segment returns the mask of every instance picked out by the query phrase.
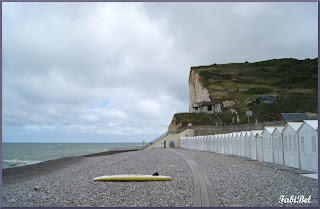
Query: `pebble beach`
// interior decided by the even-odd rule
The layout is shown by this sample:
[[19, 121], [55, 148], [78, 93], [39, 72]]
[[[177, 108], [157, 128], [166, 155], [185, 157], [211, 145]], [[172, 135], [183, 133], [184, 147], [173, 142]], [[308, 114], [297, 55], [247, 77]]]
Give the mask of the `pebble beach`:
[[[318, 206], [318, 180], [293, 173], [264, 166], [255, 161], [249, 161], [215, 153], [180, 149], [174, 149], [175, 153], [168, 149], [154, 149], [150, 150], [132, 151], [109, 155], [71, 157], [48, 161], [36, 164], [2, 170], [2, 206], [7, 207], [192, 207], [194, 195], [193, 175], [185, 159], [175, 152], [183, 154], [196, 162], [209, 178], [218, 201], [219, 207], [237, 207], [310, 206]], [[140, 174], [149, 175], [156, 173], [172, 177], [171, 181], [121, 182], [92, 181], [95, 177], [107, 175], [126, 174]], [[303, 195], [307, 197], [311, 196], [311, 203], [279, 203], [281, 194], [289, 197]]]

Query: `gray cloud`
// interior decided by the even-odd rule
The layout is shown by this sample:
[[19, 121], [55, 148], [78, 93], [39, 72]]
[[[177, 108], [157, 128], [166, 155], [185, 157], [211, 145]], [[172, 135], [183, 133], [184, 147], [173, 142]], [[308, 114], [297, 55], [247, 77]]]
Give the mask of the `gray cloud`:
[[10, 141], [60, 141], [73, 141], [84, 140], [111, 141], [150, 140], [165, 132], [175, 111], [188, 111], [188, 74], [191, 66], [233, 62], [258, 61], [276, 58], [292, 57], [300, 59], [317, 57], [317, 3], [110, 3], [20, 3], [4, 2], [3, 10], [3, 141]]

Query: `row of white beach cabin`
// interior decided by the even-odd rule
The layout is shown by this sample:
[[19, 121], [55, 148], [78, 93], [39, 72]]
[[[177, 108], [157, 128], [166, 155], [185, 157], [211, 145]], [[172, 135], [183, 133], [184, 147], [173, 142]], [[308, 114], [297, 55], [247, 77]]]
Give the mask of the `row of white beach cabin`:
[[304, 120], [304, 122], [288, 122], [285, 126], [277, 127], [266, 127], [262, 130], [256, 130], [204, 136], [184, 137], [180, 139], [180, 148], [202, 151], [206, 151], [224, 154], [234, 155], [246, 157], [255, 160], [267, 162], [315, 172], [318, 173], [318, 120]]

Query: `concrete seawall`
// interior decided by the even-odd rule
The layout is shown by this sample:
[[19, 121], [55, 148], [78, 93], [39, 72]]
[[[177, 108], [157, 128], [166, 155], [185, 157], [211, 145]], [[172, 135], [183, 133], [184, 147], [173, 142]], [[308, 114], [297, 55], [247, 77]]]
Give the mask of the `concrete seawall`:
[[194, 136], [212, 135], [216, 134], [220, 134], [236, 132], [244, 131], [259, 130], [263, 130], [264, 127], [273, 126], [286, 126], [284, 125], [288, 122], [281, 122], [279, 121], [277, 122], [262, 123], [256, 124], [241, 125], [229, 126], [193, 126], [194, 130]]

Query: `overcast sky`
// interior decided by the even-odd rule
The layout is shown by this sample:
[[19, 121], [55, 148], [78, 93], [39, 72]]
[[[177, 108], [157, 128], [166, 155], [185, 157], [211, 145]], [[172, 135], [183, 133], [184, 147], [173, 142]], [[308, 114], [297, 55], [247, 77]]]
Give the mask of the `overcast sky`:
[[166, 131], [174, 113], [188, 110], [189, 101], [188, 88], [188, 77], [191, 66], [229, 63], [234, 62], [253, 62], [277, 58], [316, 58], [318, 49], [318, 20], [317, 3], [108, 3], [13, 3], [3, 2], [2, 23], [3, 48], [2, 89], [2, 142], [132, 142], [151, 141]]

